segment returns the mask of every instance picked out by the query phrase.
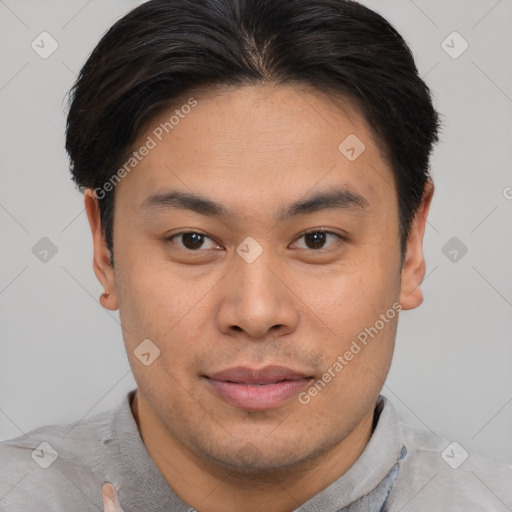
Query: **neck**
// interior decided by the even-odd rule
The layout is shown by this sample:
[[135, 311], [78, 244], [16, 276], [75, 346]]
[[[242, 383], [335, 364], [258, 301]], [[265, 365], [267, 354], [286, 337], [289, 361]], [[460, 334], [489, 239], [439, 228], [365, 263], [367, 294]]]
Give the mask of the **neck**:
[[202, 512], [236, 512], [242, 509], [247, 512], [257, 512], [263, 510], [271, 510], [275, 512], [291, 512], [339, 478], [352, 466], [362, 453], [372, 434], [373, 411], [360, 422], [347, 437], [327, 452], [318, 457], [295, 466], [265, 473], [241, 472], [225, 466], [194, 453], [173, 437], [158, 419], [152, 409], [145, 401], [141, 400], [137, 390], [132, 405], [132, 411], [145, 446], [155, 464], [168, 484], [183, 501]]

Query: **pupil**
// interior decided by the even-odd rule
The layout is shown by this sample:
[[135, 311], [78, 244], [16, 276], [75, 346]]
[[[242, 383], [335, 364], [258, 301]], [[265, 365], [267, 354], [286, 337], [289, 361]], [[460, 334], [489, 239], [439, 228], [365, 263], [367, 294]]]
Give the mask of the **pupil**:
[[[325, 241], [325, 238], [326, 234], [322, 232], [313, 232], [315, 233], [310, 233], [306, 235], [306, 242], [309, 248], [318, 248], [322, 246]], [[312, 241], [311, 245], [307, 242]]]
[[204, 235], [196, 233], [188, 233], [183, 235], [183, 239], [184, 244], [187, 248], [192, 249], [200, 248], [203, 242]]

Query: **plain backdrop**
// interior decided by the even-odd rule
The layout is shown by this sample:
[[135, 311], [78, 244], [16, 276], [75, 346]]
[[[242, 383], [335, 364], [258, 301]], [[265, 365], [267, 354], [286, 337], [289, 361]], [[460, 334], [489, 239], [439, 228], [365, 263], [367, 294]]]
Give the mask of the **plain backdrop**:
[[[431, 163], [436, 189], [425, 237], [427, 276], [423, 284], [425, 300], [421, 308], [401, 313], [393, 365], [382, 393], [390, 398], [404, 421], [439, 433], [467, 448], [512, 462], [512, 40], [512, 0], [376, 0], [362, 2], [386, 17], [407, 40], [415, 56], [418, 69], [433, 92], [436, 107], [443, 115], [444, 128]], [[1, 146], [0, 227], [2, 235], [0, 277], [0, 439], [8, 439], [43, 424], [73, 421], [115, 407], [127, 391], [135, 387], [123, 345], [118, 314], [103, 309], [97, 300], [102, 290], [92, 271], [92, 242], [81, 196], [70, 179], [64, 141], [66, 94], [91, 50], [114, 21], [140, 3], [133, 0], [28, 1], [0, 1], [1, 74], [0, 78]], [[59, 47], [45, 60], [30, 45], [47, 31]], [[53, 247], [46, 262], [37, 257], [38, 243]]]

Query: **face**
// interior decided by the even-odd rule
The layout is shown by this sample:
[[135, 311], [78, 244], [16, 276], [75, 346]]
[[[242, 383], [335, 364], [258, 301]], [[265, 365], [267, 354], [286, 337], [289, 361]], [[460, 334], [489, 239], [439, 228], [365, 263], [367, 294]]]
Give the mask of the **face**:
[[[401, 271], [397, 198], [392, 172], [359, 113], [310, 90], [289, 86], [254, 86], [186, 96], [181, 103], [151, 121], [134, 148], [151, 147], [115, 188], [114, 241], [115, 273], [109, 269], [100, 237], [95, 238], [95, 273], [112, 295], [108, 307], [119, 308], [128, 357], [138, 386], [139, 399], [149, 407], [169, 436], [196, 456], [227, 466], [269, 470], [308, 461], [334, 447], [350, 434], [373, 408], [390, 366], [400, 306], [406, 309], [420, 304], [415, 290], [421, 279], [421, 262], [409, 272], [415, 253], [411, 250]], [[162, 129], [177, 109], [171, 128]]]

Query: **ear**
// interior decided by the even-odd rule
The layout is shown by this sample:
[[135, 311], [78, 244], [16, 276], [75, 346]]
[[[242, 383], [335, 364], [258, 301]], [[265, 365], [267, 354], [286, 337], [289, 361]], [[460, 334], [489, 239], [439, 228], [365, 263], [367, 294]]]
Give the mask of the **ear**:
[[93, 189], [88, 188], [84, 193], [84, 203], [92, 235], [94, 252], [93, 253], [93, 267], [95, 275], [102, 285], [105, 291], [110, 293], [106, 298], [103, 294], [99, 299], [104, 308], [114, 311], [118, 308], [118, 303], [115, 285], [115, 281], [114, 270], [110, 263], [110, 252], [107, 246], [101, 223], [99, 203], [98, 199]]
[[404, 263], [401, 274], [401, 286], [400, 303], [404, 310], [413, 309], [421, 305], [423, 301], [423, 296], [420, 286], [425, 276], [426, 270], [426, 265], [423, 253], [423, 239], [429, 210], [434, 191], [433, 181], [429, 179], [426, 185], [422, 200], [412, 223], [408, 239], [406, 253]]

